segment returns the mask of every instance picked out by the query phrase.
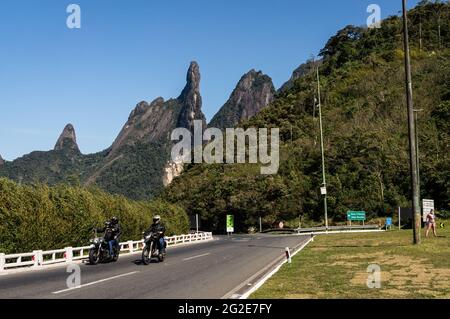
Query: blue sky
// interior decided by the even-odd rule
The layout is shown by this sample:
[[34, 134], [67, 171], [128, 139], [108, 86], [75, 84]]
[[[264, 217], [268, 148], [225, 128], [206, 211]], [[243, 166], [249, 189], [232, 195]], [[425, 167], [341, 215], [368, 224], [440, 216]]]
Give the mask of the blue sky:
[[[76, 129], [79, 145], [83, 153], [97, 152], [110, 146], [135, 105], [142, 100], [150, 101], [159, 96], [166, 98], [177, 97], [184, 86], [186, 73], [190, 61], [195, 60], [201, 65], [202, 81], [203, 111], [209, 120], [227, 99], [241, 76], [253, 67], [271, 76], [277, 88], [289, 78], [293, 70], [312, 55], [317, 53], [337, 30], [349, 24], [364, 25], [369, 14], [365, 12], [368, 4], [375, 3], [381, 6], [383, 17], [397, 13], [401, 8], [401, 0], [317, 0], [313, 1], [293, 0], [266, 1], [262, 0], [131, 0], [127, 1], [109, 0], [0, 0], [0, 154], [9, 161], [35, 150], [51, 150], [66, 123], [73, 123]], [[72, 3], [80, 4], [82, 28], [77, 30], [66, 28], [67, 6]], [[419, 2], [410, 0], [408, 5], [412, 6]]]

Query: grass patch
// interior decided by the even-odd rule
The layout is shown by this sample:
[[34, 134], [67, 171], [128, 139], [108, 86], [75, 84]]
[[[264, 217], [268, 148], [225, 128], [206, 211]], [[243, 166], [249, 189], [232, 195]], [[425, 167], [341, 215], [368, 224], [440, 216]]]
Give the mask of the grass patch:
[[[439, 229], [437, 238], [432, 237], [426, 238], [422, 230], [422, 244], [418, 246], [412, 246], [412, 230], [394, 230], [383, 233], [343, 234], [333, 235], [320, 235], [292, 260], [292, 264], [286, 264], [256, 292], [250, 297], [254, 299], [265, 298], [271, 299], [290, 298], [300, 299], [319, 298], [328, 299], [339, 298], [350, 299], [373, 298], [389, 299], [394, 298], [450, 298], [450, 229]], [[368, 289], [367, 284], [368, 274], [367, 267], [371, 264], [378, 264], [381, 268], [381, 289]]]

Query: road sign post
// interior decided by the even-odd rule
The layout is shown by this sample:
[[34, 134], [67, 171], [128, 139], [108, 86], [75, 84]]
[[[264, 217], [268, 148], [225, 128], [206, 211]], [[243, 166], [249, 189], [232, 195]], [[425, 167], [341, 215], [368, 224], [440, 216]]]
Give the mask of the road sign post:
[[423, 222], [426, 222], [426, 218], [428, 214], [429, 214], [431, 210], [434, 210], [434, 200], [427, 199], [423, 199], [422, 204], [422, 212]]
[[259, 217], [259, 223], [260, 233], [262, 233], [262, 219], [263, 218]]
[[351, 227], [352, 221], [362, 221], [363, 225], [364, 226], [365, 226], [366, 214], [366, 212], [362, 211], [348, 211], [347, 214], [347, 219], [350, 223], [350, 225]]
[[386, 231], [388, 228], [388, 226], [390, 230], [392, 226], [392, 219], [391, 217], [387, 217], [386, 220], [385, 227], [386, 225]]
[[199, 216], [200, 215], [196, 214], [196, 233], [199, 233]]
[[287, 261], [290, 265], [292, 262], [291, 254], [289, 246], [288, 248], [287, 246], [285, 250]]
[[226, 217], [226, 221], [227, 233], [229, 234], [234, 233], [234, 216], [232, 215], [227, 215]]

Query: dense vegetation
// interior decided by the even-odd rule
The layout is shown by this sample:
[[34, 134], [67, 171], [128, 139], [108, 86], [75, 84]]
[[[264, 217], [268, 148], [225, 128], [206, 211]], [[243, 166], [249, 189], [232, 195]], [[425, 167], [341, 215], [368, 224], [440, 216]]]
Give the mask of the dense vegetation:
[[161, 214], [168, 231], [167, 235], [186, 233], [189, 229], [189, 222], [185, 211], [179, 207], [160, 200], [149, 202], [139, 201], [132, 201], [122, 196], [108, 194], [97, 188], [84, 188], [62, 185], [50, 187], [43, 184], [27, 185], [21, 185], [4, 178], [0, 178], [0, 252], [8, 253], [15, 252], [25, 252], [37, 249], [54, 249], [88, 244], [94, 227], [101, 227], [105, 221], [113, 216], [117, 216], [121, 220], [122, 232], [122, 240], [138, 240], [143, 232], [151, 223], [153, 214]]
[[[394, 16], [383, 21], [381, 29], [370, 29], [348, 26], [331, 38], [321, 52], [323, 62], [320, 68], [323, 104], [324, 135], [328, 191], [329, 217], [334, 222], [344, 222], [346, 210], [365, 210], [373, 217], [391, 215], [396, 207], [410, 205], [409, 151], [403, 62], [402, 19]], [[258, 165], [192, 165], [163, 193], [163, 198], [184, 206], [189, 214], [199, 213], [206, 225], [221, 232], [225, 229], [225, 213], [234, 214], [238, 230], [244, 231], [251, 226], [256, 226], [260, 215], [267, 227], [282, 219], [292, 225], [323, 222], [323, 199], [320, 194], [321, 172], [320, 140], [315, 102], [317, 82], [313, 71], [297, 79], [289, 89], [281, 91], [274, 103], [248, 122], [245, 127], [279, 127], [281, 134], [281, 165], [277, 175], [269, 176], [260, 175]], [[420, 148], [421, 197], [435, 199], [437, 208], [442, 212], [450, 209], [450, 157], [450, 31], [450, 4], [423, 1], [410, 12], [411, 38], [415, 108], [423, 110], [418, 115], [418, 136]]]

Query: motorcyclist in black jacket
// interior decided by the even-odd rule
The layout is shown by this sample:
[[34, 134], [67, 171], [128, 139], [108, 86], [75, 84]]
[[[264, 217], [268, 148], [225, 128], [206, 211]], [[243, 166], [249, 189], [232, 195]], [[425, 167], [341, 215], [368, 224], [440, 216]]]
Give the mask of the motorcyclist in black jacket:
[[161, 218], [159, 215], [155, 215], [153, 219], [153, 223], [147, 231], [147, 233], [153, 232], [159, 234], [158, 245], [159, 254], [165, 254], [165, 238], [164, 240], [166, 230], [165, 226], [161, 223]]
[[119, 251], [119, 240], [121, 232], [119, 221], [117, 217], [112, 217], [111, 220], [105, 223], [105, 227], [96, 229], [99, 232], [101, 232], [105, 234], [105, 239], [108, 243], [110, 256], [113, 256], [113, 247], [116, 247], [116, 251]]

